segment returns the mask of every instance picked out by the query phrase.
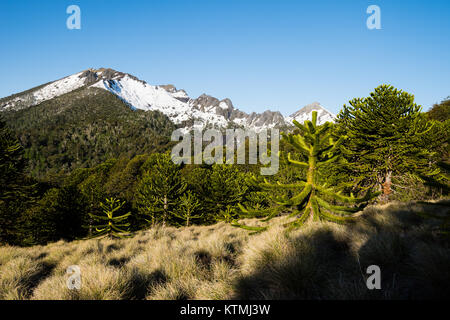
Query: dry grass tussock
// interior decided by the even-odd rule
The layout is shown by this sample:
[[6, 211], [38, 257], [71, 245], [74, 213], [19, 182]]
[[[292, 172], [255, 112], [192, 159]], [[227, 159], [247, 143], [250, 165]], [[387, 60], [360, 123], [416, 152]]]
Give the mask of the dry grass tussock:
[[[449, 297], [450, 271], [450, 251], [447, 240], [435, 234], [437, 221], [419, 218], [414, 212], [448, 210], [444, 207], [424, 205], [413, 203], [395, 203], [382, 207], [368, 207], [358, 221], [350, 225], [340, 225], [328, 223], [309, 223], [299, 230], [288, 232], [282, 228], [283, 218], [276, 219], [268, 231], [253, 236], [246, 231], [221, 223], [211, 226], [196, 226], [185, 228], [158, 227], [141, 232], [129, 239], [112, 240], [108, 239], [78, 241], [67, 243], [62, 241], [47, 245], [22, 248], [7, 246], [0, 247], [0, 299], [412, 299]], [[366, 286], [366, 268], [373, 264], [380, 266], [382, 274], [382, 290], [368, 290]], [[82, 285], [80, 290], [69, 290], [66, 285], [67, 277], [66, 268], [77, 264], [81, 270]]]

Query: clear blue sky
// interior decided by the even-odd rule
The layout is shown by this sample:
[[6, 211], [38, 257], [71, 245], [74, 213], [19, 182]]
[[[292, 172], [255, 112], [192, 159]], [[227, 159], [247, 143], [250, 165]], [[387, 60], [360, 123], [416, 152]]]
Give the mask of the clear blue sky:
[[[193, 97], [205, 93], [221, 98], [230, 98], [236, 107], [248, 112], [253, 111], [260, 112], [269, 108], [287, 115], [314, 101], [318, 101], [334, 113], [352, 98], [366, 96], [378, 85], [387, 83], [414, 94], [418, 103], [426, 109], [450, 95], [450, 0], [406, 1], [319, 0], [315, 1], [287, 0], [183, 0], [121, 1], [117, 0], [51, 1], [0, 0], [0, 71], [0, 93], [1, 97], [93, 67], [108, 67], [135, 75], [151, 84], [171, 84], [184, 89]], [[66, 8], [72, 4], [80, 5], [82, 15], [82, 30], [68, 30], [66, 26]], [[367, 8], [371, 3], [381, 7], [381, 30], [370, 30], [366, 28]]]

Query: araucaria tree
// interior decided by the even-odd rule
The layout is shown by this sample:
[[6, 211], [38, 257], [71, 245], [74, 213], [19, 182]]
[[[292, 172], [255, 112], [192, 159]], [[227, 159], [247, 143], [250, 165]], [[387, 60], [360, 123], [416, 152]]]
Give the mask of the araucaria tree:
[[359, 190], [374, 187], [383, 192], [382, 200], [386, 202], [393, 191], [394, 178], [407, 174], [414, 174], [435, 175], [440, 173], [433, 165], [431, 145], [426, 146], [422, 143], [433, 125], [421, 112], [421, 107], [414, 103], [414, 96], [388, 85], [381, 85], [366, 98], [357, 98], [350, 101], [350, 106], [344, 105], [343, 109], [339, 114], [337, 120], [337, 134], [345, 134], [350, 138], [345, 141], [341, 149], [347, 162], [346, 169], [348, 175], [352, 178], [354, 186], [358, 186]]
[[202, 217], [202, 214], [199, 214], [201, 204], [197, 197], [189, 190], [183, 194], [179, 199], [177, 209], [172, 213], [177, 217], [185, 221], [185, 226], [189, 226], [193, 219], [198, 219]]
[[18, 220], [22, 212], [26, 210], [27, 204], [31, 199], [33, 187], [27, 179], [25, 175], [25, 161], [23, 155], [23, 148], [14, 136], [12, 132], [0, 116], [0, 242], [6, 242], [13, 243], [17, 240], [20, 240], [19, 230], [20, 224]]
[[[229, 164], [215, 164], [212, 166], [212, 170], [208, 178], [208, 185], [206, 189], [206, 193], [204, 195], [205, 207], [211, 214], [215, 215], [219, 213], [227, 212], [235, 208], [237, 204], [243, 201], [248, 191], [248, 185], [245, 178], [245, 175], [240, 172], [237, 168]], [[213, 220], [217, 220], [217, 216], [212, 216]]]
[[[306, 181], [301, 181], [289, 184], [271, 183], [266, 180], [258, 185], [262, 188], [268, 190], [289, 190], [291, 196], [287, 195], [281, 197], [277, 196], [272, 192], [272, 201], [277, 205], [265, 210], [255, 210], [239, 205], [243, 214], [239, 218], [254, 217], [261, 217], [265, 222], [282, 213], [288, 213], [288, 218], [295, 218], [286, 225], [293, 228], [299, 227], [305, 223], [309, 218], [315, 220], [326, 220], [334, 222], [344, 222], [352, 219], [355, 212], [361, 210], [361, 206], [357, 207], [351, 207], [333, 204], [337, 202], [356, 204], [362, 204], [377, 195], [367, 192], [363, 198], [357, 198], [353, 196], [344, 196], [325, 183], [319, 183], [319, 172], [324, 165], [332, 163], [339, 159], [338, 148], [346, 137], [344, 136], [335, 141], [331, 135], [331, 123], [328, 122], [320, 126], [317, 125], [317, 111], [312, 112], [312, 121], [307, 120], [303, 125], [294, 120], [295, 126], [300, 130], [300, 134], [283, 134], [283, 139], [296, 150], [296, 155], [288, 153], [286, 159], [288, 165], [300, 170], [306, 170]], [[234, 225], [250, 230], [261, 231], [268, 227], [250, 227], [235, 222]], [[300, 161], [295, 159], [306, 159], [306, 161]]]
[[146, 172], [138, 184], [137, 189], [137, 198], [136, 203], [141, 214], [148, 218], [147, 221], [152, 225], [161, 221], [164, 226], [171, 218], [178, 200], [186, 189], [187, 185], [181, 176], [179, 166], [172, 162], [169, 154], [154, 154], [150, 160], [151, 164], [151, 168]]
[[128, 228], [131, 224], [127, 222], [127, 218], [132, 214], [130, 212], [120, 215], [117, 214], [122, 208], [125, 204], [125, 201], [123, 202], [115, 198], [107, 198], [105, 202], [99, 203], [104, 215], [89, 214], [95, 223], [99, 223], [98, 225], [94, 225], [95, 231], [93, 237], [107, 236], [111, 238], [115, 237], [118, 238], [122, 238], [130, 236], [128, 232]]

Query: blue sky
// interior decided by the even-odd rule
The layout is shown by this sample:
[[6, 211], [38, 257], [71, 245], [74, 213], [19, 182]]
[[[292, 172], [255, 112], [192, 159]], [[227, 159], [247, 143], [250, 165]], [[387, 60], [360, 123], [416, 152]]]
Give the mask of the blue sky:
[[[0, 52], [0, 97], [6, 96], [90, 68], [108, 67], [135, 75], [151, 84], [172, 84], [187, 91], [192, 98], [205, 93], [221, 98], [230, 98], [236, 107], [248, 112], [260, 112], [267, 109], [278, 110], [286, 115], [313, 101], [317, 101], [335, 113], [352, 98], [367, 96], [378, 85], [387, 83], [414, 94], [417, 102], [426, 109], [450, 95], [450, 0], [373, 1], [345, 0], [340, 1], [260, 0], [183, 0], [136, 1], [100, 0], [71, 1], [59, 0], [45, 1], [1, 0], [0, 5], [0, 37], [2, 45]], [[66, 25], [66, 8], [73, 3], [81, 7], [82, 30], [67, 30]], [[370, 30], [366, 27], [367, 7], [373, 3], [381, 8], [381, 30]]]

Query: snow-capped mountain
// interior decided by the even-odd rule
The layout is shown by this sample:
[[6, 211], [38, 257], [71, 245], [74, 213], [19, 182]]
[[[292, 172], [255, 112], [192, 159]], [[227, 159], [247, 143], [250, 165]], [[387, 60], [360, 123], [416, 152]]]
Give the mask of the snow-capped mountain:
[[292, 126], [292, 120], [295, 119], [300, 122], [310, 119], [314, 110], [318, 110], [318, 121], [321, 125], [326, 121], [333, 121], [334, 116], [316, 102], [305, 107], [288, 117], [284, 117], [281, 113], [268, 110], [262, 113], [254, 113], [248, 114], [235, 108], [229, 99], [220, 100], [211, 96], [204, 94], [194, 100], [183, 90], [179, 90], [172, 85], [151, 85], [131, 75], [110, 69], [100, 69], [90, 69], [67, 77], [0, 100], [0, 111], [15, 110], [29, 107], [84, 87], [89, 88], [100, 88], [109, 92], [122, 100], [133, 109], [152, 110], [157, 110], [168, 116], [175, 124], [189, 128], [193, 126], [225, 128], [230, 127], [241, 127], [259, 130], [263, 128], [282, 127]]
[[317, 111], [317, 124], [320, 125], [324, 124], [326, 122], [334, 122], [335, 115], [330, 112], [321, 106], [319, 102], [314, 102], [307, 105], [301, 109], [289, 116], [284, 119], [291, 124], [293, 120], [299, 121], [297, 122], [302, 123], [306, 120], [312, 120], [312, 111]]

